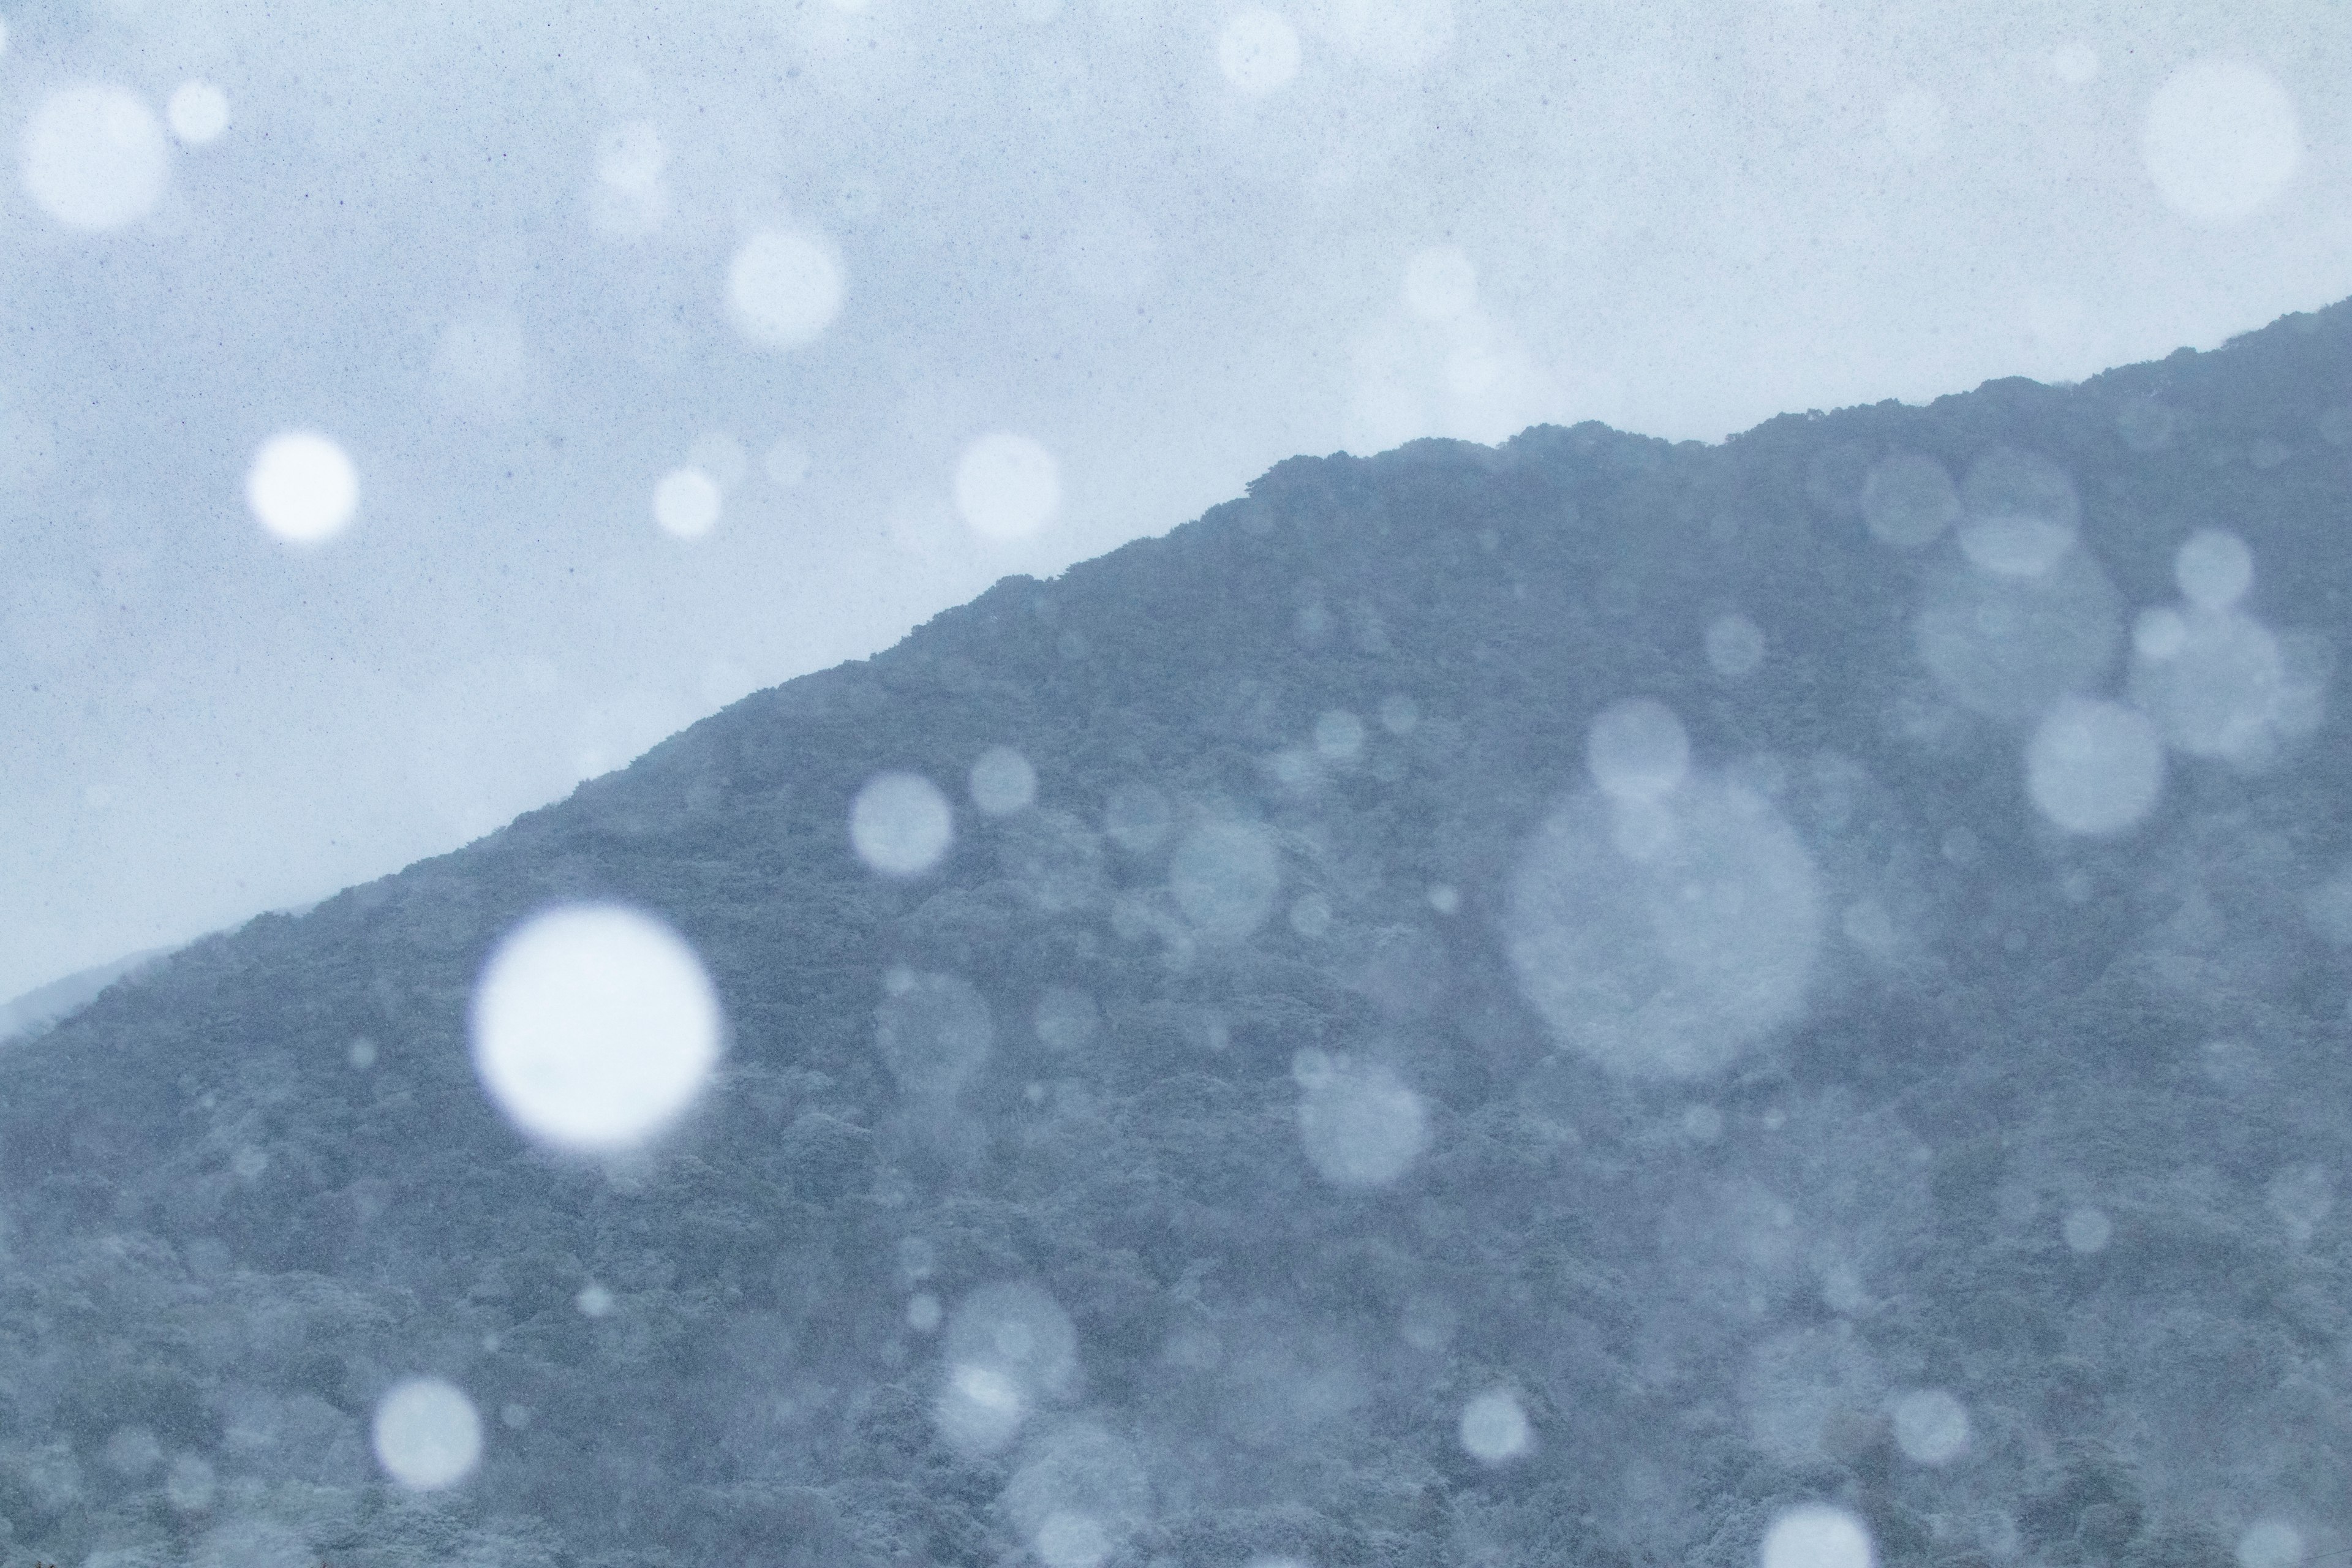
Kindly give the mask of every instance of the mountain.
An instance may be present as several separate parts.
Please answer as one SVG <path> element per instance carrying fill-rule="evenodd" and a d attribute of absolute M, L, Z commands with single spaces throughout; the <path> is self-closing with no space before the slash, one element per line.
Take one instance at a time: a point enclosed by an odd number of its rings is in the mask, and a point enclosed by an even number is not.
<path fill-rule="evenodd" d="M 876 1564 L 1755 1563 L 2042 1563 L 2287 1567 L 2345 1544 L 2352 1419 L 2352 1239 L 2334 1191 L 2347 1157 L 2348 726 L 2329 686 L 2352 580 L 2352 304 L 2066 387 L 2003 380 L 1961 396 L 1781 417 L 1716 447 L 1580 427 L 1284 463 L 1200 521 L 1042 582 L 1013 577 L 878 656 L 756 694 L 467 849 L 174 953 L 0 1062 L 0 1507 L 10 1561 Z M 587 1092 L 533 1051 L 617 1039 Z"/>
<path fill-rule="evenodd" d="M 0 1004 L 0 1044 L 31 1036 L 82 1008 L 110 984 L 136 972 L 167 953 L 170 948 L 155 948 L 74 973 Z"/>

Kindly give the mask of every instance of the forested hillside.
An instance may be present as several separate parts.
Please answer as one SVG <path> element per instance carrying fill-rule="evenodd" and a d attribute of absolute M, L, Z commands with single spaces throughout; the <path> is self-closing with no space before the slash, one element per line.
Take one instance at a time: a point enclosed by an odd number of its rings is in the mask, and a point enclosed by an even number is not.
<path fill-rule="evenodd" d="M 1826 1502 L 1864 1525 L 1881 1563 L 2294 1566 L 2352 1545 L 2352 1234 L 2335 1195 L 2347 1153 L 2352 724 L 2334 687 L 2352 584 L 2352 309 L 2341 308 L 2064 388 L 2010 380 L 1935 403 L 1785 416 L 1715 447 L 1580 427 L 1285 463 L 1198 521 L 1043 582 L 1013 577 L 878 657 L 761 692 L 462 851 L 183 951 L 0 1058 L 0 1536 L 8 1563 L 667 1563 L 1150 1565 L 1749 1563 L 1784 1510 Z M 714 1074 L 650 1143 L 561 1153 L 486 1094 L 468 1011 L 499 944 L 538 914 L 617 903 L 682 937 L 722 1018 Z M 478 1414 L 478 1464 L 421 1488 L 383 1459 L 386 1397 L 426 1377 Z"/>

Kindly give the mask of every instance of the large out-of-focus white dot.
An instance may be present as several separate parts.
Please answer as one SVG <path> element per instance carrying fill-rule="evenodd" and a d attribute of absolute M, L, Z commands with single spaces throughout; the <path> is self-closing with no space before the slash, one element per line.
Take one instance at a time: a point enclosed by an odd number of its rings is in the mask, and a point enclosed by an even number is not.
<path fill-rule="evenodd" d="M 1847 1510 L 1826 1504 L 1807 1504 L 1792 1508 L 1780 1514 L 1767 1531 L 1760 1547 L 1759 1568 L 1874 1568 L 1874 1549 L 1864 1523 Z"/>
<path fill-rule="evenodd" d="M 1231 16 L 1218 35 L 1216 51 L 1219 67 L 1228 84 L 1247 96 L 1262 96 L 1283 88 L 1296 77 L 1301 59 L 1300 39 L 1295 26 L 1281 14 L 1259 7 Z"/>
<path fill-rule="evenodd" d="M 1631 699 L 1612 705 L 1594 720 L 1588 736 L 1587 759 L 1595 781 L 1605 795 L 1624 802 L 1654 800 L 1675 790 L 1689 772 L 1690 748 L 1686 732 L 1673 710 L 1652 699 Z"/>
<path fill-rule="evenodd" d="M 853 845 L 860 859 L 874 870 L 894 877 L 916 877 L 932 868 L 946 852 L 953 838 L 953 811 L 944 794 L 928 779 L 911 773 L 893 772 L 877 775 L 860 790 L 852 806 L 850 826 Z"/>
<path fill-rule="evenodd" d="M 2069 549 L 2046 572 L 2021 574 L 1969 565 L 1939 570 L 1930 576 L 1914 627 L 1915 643 L 1927 667 L 1951 697 L 1970 710 L 2008 720 L 2039 717 L 2054 700 L 2101 682 L 2122 640 L 2122 601 L 2113 584 L 2087 551 Z"/>
<path fill-rule="evenodd" d="M 615 904 L 563 905 L 531 918 L 505 939 L 486 965 L 474 991 L 470 1020 L 475 1067 L 489 1096 L 526 1135 L 583 1153 L 614 1152 L 642 1143 L 682 1114 L 704 1089 L 721 1055 L 723 1019 L 716 992 L 694 950 L 663 921 L 634 909 Z"/>
<path fill-rule="evenodd" d="M 1914 550 L 1933 541 L 1962 515 L 1959 493 L 1942 462 L 1923 454 L 1906 451 L 1891 454 L 1875 464 L 1865 478 L 1860 496 L 1861 508 L 1871 533 L 1882 542 L 1898 549 Z"/>
<path fill-rule="evenodd" d="M 1067 1393 L 1078 1371 L 1076 1329 L 1059 1304 L 1039 1288 L 1023 1282 L 982 1287 L 959 1305 L 949 1321 L 945 1352 L 946 1379 L 932 1413 L 943 1437 L 965 1451 L 995 1452 L 1011 1442 L 1032 1410 Z"/>
<path fill-rule="evenodd" d="M 48 94 L 35 110 L 27 124 L 21 149 L 21 173 L 26 190 L 46 214 L 68 227 L 94 232 L 121 228 L 149 215 L 161 201 L 170 173 L 170 150 L 161 124 L 143 100 L 129 89 L 112 85 L 90 84 L 64 88 Z"/>
<path fill-rule="evenodd" d="M 767 231 L 753 235 L 737 250 L 730 265 L 727 286 L 729 310 L 734 324 L 747 338 L 765 346 L 788 349 L 807 345 L 820 336 L 837 316 L 845 298 L 845 282 L 840 264 L 829 249 L 807 235 L 785 231 Z"/>
<path fill-rule="evenodd" d="M 999 745 L 984 751 L 971 770 L 969 783 L 972 802 L 982 813 L 991 816 L 1009 816 L 1034 805 L 1038 789 L 1035 769 L 1021 752 L 1011 747 Z"/>
<path fill-rule="evenodd" d="M 1972 1426 L 1966 1408 L 1958 1398 L 1942 1390 L 1916 1390 L 1901 1395 L 1893 1404 L 1891 1413 L 1895 1439 L 1901 1451 L 1912 1461 L 1930 1466 L 1943 1466 L 1960 1457 L 1968 1446 Z"/>
<path fill-rule="evenodd" d="M 1708 623 L 1703 640 L 1708 665 L 1720 677 L 1728 679 L 1743 679 L 1761 667 L 1767 649 L 1765 633 L 1745 615 L 1727 613 Z"/>
<path fill-rule="evenodd" d="M 2263 1520 L 2248 1527 L 2239 1537 L 2234 1554 L 2240 1568 L 2299 1568 L 2306 1558 L 2307 1545 L 2300 1530 L 2284 1520 Z"/>
<path fill-rule="evenodd" d="M 652 504 L 656 523 L 666 532 L 678 539 L 697 539 L 709 532 L 719 519 L 723 504 L 722 491 L 717 480 L 701 468 L 685 467 L 667 472 L 656 485 Z"/>
<path fill-rule="evenodd" d="M 1810 856 L 1769 803 L 1744 787 L 1694 777 L 1657 798 L 1581 795 L 1563 804 L 1534 836 L 1511 882 L 1507 949 L 1525 996 L 1559 1037 L 1611 1069 L 1645 1078 L 1691 1079 L 1720 1069 L 1752 1041 L 1801 1012 L 1822 932 L 1821 894 Z"/>
<path fill-rule="evenodd" d="M 1465 1405 L 1458 1424 L 1458 1436 L 1465 1449 L 1485 1464 L 1500 1464 L 1526 1454 L 1531 1445 L 1532 1430 L 1518 1396 L 1507 1389 L 1496 1389 L 1475 1396 Z"/>
<path fill-rule="evenodd" d="M 2012 515 L 1972 518 L 1960 529 L 1959 541 L 1967 560 L 1986 572 L 2006 576 L 2042 576 L 2066 555 L 2074 542 L 2072 533 L 2042 518 Z"/>
<path fill-rule="evenodd" d="M 2295 174 L 2305 149 L 2294 103 L 2283 87 L 2265 71 L 2242 61 L 2205 58 L 2179 70 L 2160 87 L 2150 100 L 2139 143 L 2145 166 L 2164 202 L 2184 216 L 2201 224 L 2224 225 L 2242 221 L 2272 204 Z"/>
<path fill-rule="evenodd" d="M 1432 321 L 1451 321 L 1467 315 L 1477 303 L 1477 278 L 1475 267 L 1460 247 L 1445 246 L 1421 250 L 1409 260 L 1404 274 L 1401 295 L 1408 310 L 1414 315 Z"/>
<path fill-rule="evenodd" d="M 950 1363 L 944 1387 L 933 1406 L 934 1420 L 945 1438 L 961 1449 L 983 1453 L 994 1452 L 1010 1443 L 1029 1414 L 1030 1401 L 1017 1383 L 1003 1373 L 983 1364 Z"/>
<path fill-rule="evenodd" d="M 1270 914 L 1281 881 L 1280 850 L 1269 828 L 1250 822 L 1211 822 L 1195 828 L 1181 842 L 1171 858 L 1169 877 L 1170 891 L 1180 910 L 1199 933 L 1217 940 L 1236 941 L 1253 932 Z"/>
<path fill-rule="evenodd" d="M 1302 1090 L 1297 1114 L 1303 1144 L 1311 1163 L 1327 1180 L 1342 1186 L 1379 1186 L 1392 1184 L 1411 1166 L 1427 1142 L 1427 1116 L 1420 1097 L 1383 1063 L 1358 1064 L 1307 1050 L 1294 1066 L 1294 1077 Z"/>
<path fill-rule="evenodd" d="M 2066 555 L 2074 544 L 2080 518 L 2080 500 L 2072 479 L 2064 468 L 2041 453 L 1998 446 L 1980 456 L 1970 467 L 1960 491 L 1966 517 L 1958 539 L 1967 558 L 1982 571 L 2006 576 L 2036 577 L 2045 574 Z"/>
<path fill-rule="evenodd" d="M 2201 609 L 2219 611 L 2233 606 L 2250 590 L 2253 576 L 2253 562 L 2250 549 L 2240 536 L 2223 530 L 2205 529 L 2189 535 L 2175 556 L 2175 579 L 2186 601 Z"/>
<path fill-rule="evenodd" d="M 1060 509 L 1062 497 L 1058 465 L 1047 448 L 1033 439 L 1012 432 L 994 432 L 973 440 L 961 455 L 954 477 L 954 500 L 959 513 L 974 532 L 991 541 L 1009 541 L 1030 537 L 1054 520 Z"/>
<path fill-rule="evenodd" d="M 183 83 L 167 100 L 166 117 L 173 134 L 186 146 L 203 146 L 215 141 L 226 131 L 229 121 L 229 105 L 226 94 L 217 86 L 206 80 L 197 79 Z"/>
<path fill-rule="evenodd" d="M 1089 1514 L 1073 1510 L 1060 1510 L 1048 1514 L 1032 1533 L 1033 1547 L 1045 1568 L 1094 1568 L 1109 1556 L 1118 1543 L 1101 1521 Z"/>
<path fill-rule="evenodd" d="M 454 1485 L 473 1472 L 482 1454 L 482 1429 L 478 1414 L 467 1395 L 444 1379 L 426 1377 L 408 1380 L 394 1387 L 377 1405 L 373 1421 L 373 1445 L 379 1462 L 396 1482 L 414 1490 L 434 1490 Z"/>
<path fill-rule="evenodd" d="M 269 437 L 257 450 L 247 478 L 246 497 L 255 516 L 269 532 L 293 544 L 319 543 L 341 531 L 351 522 L 359 500 L 359 485 L 355 468 L 342 447 L 330 437 L 314 432 L 293 430 Z"/>
<path fill-rule="evenodd" d="M 1097 1568 L 1150 1521 L 1150 1483 L 1139 1457 L 1123 1438 L 1088 1420 L 1069 1422 L 1024 1445 L 1022 1463 L 1001 1496 L 1003 1510 L 1029 1542 L 1045 1568 Z"/>
<path fill-rule="evenodd" d="M 2284 641 L 2240 609 L 2191 606 L 2185 612 L 2168 606 L 2144 611 L 2135 625 L 2129 690 L 2133 700 L 2155 721 L 2170 744 L 2192 755 L 2221 758 L 2244 769 L 2265 765 L 2286 742 L 2311 732 L 2322 717 L 2329 653 L 2304 637 Z M 2218 595 L 2231 585 L 2225 566 L 2197 584 L 2200 592 Z"/>
<path fill-rule="evenodd" d="M 2164 748 L 2155 725 L 2135 708 L 2105 700 L 2069 698 L 2053 706 L 2035 731 L 2026 751 L 2027 785 L 2032 803 L 2053 824 L 2070 833 L 2107 836 L 2126 830 L 2145 818 L 2159 798 L 2164 780 Z"/>

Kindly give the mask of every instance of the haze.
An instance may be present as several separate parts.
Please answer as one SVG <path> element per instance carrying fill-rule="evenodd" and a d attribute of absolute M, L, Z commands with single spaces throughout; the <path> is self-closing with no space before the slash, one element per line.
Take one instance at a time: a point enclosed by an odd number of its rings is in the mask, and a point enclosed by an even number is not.
<path fill-rule="evenodd" d="M 1195 515 L 1284 457 L 1587 420 L 1708 440 L 1783 411 L 1932 396 L 2006 374 L 2070 380 L 2352 294 L 2350 13 L 2328 4 L 1470 6 L 1433 0 L 1319 0 L 1273 8 L 1129 0 L 709 6 L 645 16 L 508 4 L 490 16 L 131 3 L 7 15 L 0 107 L 11 141 L 0 296 L 0 994 L 358 881 L 469 840 L 755 688 L 876 649 L 1007 573 L 1045 574 Z"/>

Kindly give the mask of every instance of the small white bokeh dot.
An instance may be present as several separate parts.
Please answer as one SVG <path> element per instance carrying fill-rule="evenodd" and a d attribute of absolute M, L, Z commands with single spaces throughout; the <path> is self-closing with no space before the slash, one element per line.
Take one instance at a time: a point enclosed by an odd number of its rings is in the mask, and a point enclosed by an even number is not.
<path fill-rule="evenodd" d="M 1532 1445 L 1532 1429 L 1517 1394 L 1507 1389 L 1495 1389 L 1475 1396 L 1465 1405 L 1458 1423 L 1458 1436 L 1465 1449 L 1484 1464 L 1500 1464 L 1525 1455 Z"/>
<path fill-rule="evenodd" d="M 94 232 L 119 229 L 147 216 L 160 203 L 170 177 L 170 150 L 161 124 L 142 99 L 127 89 L 103 83 L 60 88 L 41 100 L 26 124 L 21 146 L 21 174 L 26 192 L 47 216 L 67 227 Z"/>
<path fill-rule="evenodd" d="M 345 530 L 354 515 L 359 499 L 359 479 L 351 458 L 336 441 L 312 431 L 289 431 L 269 437 L 258 448 L 247 473 L 246 489 L 248 505 L 265 529 L 286 542 L 302 545 L 319 544 Z"/>
<path fill-rule="evenodd" d="M 1037 794 L 1037 777 L 1034 768 L 1021 752 L 1012 747 L 999 745 L 983 752 L 971 770 L 969 784 L 973 805 L 985 815 L 998 816 L 1013 815 L 1034 804 Z"/>
<path fill-rule="evenodd" d="M 1786 1510 L 1777 1517 L 1765 1534 L 1759 1552 L 1760 1568 L 1874 1568 L 1874 1549 L 1864 1523 L 1845 1510 L 1824 1504 L 1804 1504 Z"/>
<path fill-rule="evenodd" d="M 1932 542 L 1959 519 L 1963 510 L 1958 492 L 1946 467 L 1933 458 L 1916 452 L 1897 451 L 1877 461 L 1865 478 L 1859 501 L 1869 531 L 1880 542 L 1899 550 L 1913 551 Z"/>
<path fill-rule="evenodd" d="M 663 1131 L 698 1099 L 719 1063 L 724 1025 L 717 993 L 694 950 L 661 920 L 623 905 L 593 903 L 560 906 L 529 919 L 504 939 L 485 966 L 473 994 L 470 1024 L 476 1069 L 488 1096 L 522 1132 L 542 1142 L 578 1152 L 609 1152 L 635 1147 Z"/>
<path fill-rule="evenodd" d="M 1237 92 L 1253 97 L 1264 96 L 1286 86 L 1297 76 L 1301 59 L 1300 39 L 1296 28 L 1284 16 L 1265 8 L 1243 11 L 1228 19 L 1216 39 L 1216 60 L 1225 79 Z"/>
<path fill-rule="evenodd" d="M 610 1289 L 599 1283 L 590 1282 L 575 1294 L 573 1303 L 576 1310 L 590 1319 L 601 1319 L 610 1314 L 617 1304 Z"/>
<path fill-rule="evenodd" d="M 943 1320 L 943 1308 L 937 1296 L 925 1291 L 915 1296 L 908 1301 L 906 1310 L 907 1324 L 916 1332 L 928 1335 L 937 1331 Z"/>
<path fill-rule="evenodd" d="M 1058 463 L 1045 447 L 1026 436 L 1003 431 L 984 435 L 969 444 L 959 458 L 952 484 L 957 512 L 975 533 L 992 542 L 1006 542 L 1031 537 L 1050 523 L 1061 510 L 1062 493 Z"/>
<path fill-rule="evenodd" d="M 2063 1220 L 2062 1233 L 2066 1245 L 2078 1255 L 2093 1255 L 2104 1250 L 2111 1242 L 2113 1236 L 2113 1223 L 2104 1212 L 2095 1207 L 2083 1206 L 2070 1211 Z"/>
<path fill-rule="evenodd" d="M 2303 158 L 2304 142 L 2294 102 L 2276 79 L 2251 63 L 2210 58 L 2185 67 L 2168 79 L 2150 100 L 2141 136 L 2142 161 L 2161 198 L 2179 214 L 2200 225 L 2230 225 L 2246 220 L 2273 203 L 2293 178 Z"/>
<path fill-rule="evenodd" d="M 384 1469 L 398 1484 L 415 1490 L 435 1490 L 454 1485 L 471 1474 L 480 1461 L 483 1430 L 477 1408 L 463 1392 L 441 1378 L 425 1377 L 402 1382 L 388 1392 L 376 1407 L 371 1430 L 374 1453 Z"/>
<path fill-rule="evenodd" d="M 652 503 L 656 521 L 664 532 L 682 540 L 698 539 L 709 533 L 719 521 L 724 501 L 719 481 L 699 467 L 685 467 L 668 472 L 656 484 Z"/>
<path fill-rule="evenodd" d="M 735 253 L 728 272 L 727 297 L 730 317 L 741 335 L 762 346 L 783 349 L 802 347 L 815 341 L 838 315 L 845 294 L 842 268 L 830 249 L 811 237 L 793 232 L 769 231 L 751 236 Z"/>
<path fill-rule="evenodd" d="M 895 878 L 920 876 L 937 865 L 953 841 L 953 811 L 946 796 L 931 781 L 911 773 L 891 772 L 877 775 L 863 787 L 851 806 L 850 827 L 853 847 L 860 859 L 872 869 Z"/>
<path fill-rule="evenodd" d="M 1892 1403 L 1890 1412 L 1897 1446 L 1909 1460 L 1929 1466 L 1943 1466 L 1960 1457 L 1968 1446 L 1972 1426 L 1966 1408 L 1958 1398 L 1944 1390 L 1917 1390 L 1901 1395 Z"/>
<path fill-rule="evenodd" d="M 167 100 L 166 119 L 173 136 L 186 146 L 205 146 L 217 140 L 228 128 L 230 115 L 228 100 L 221 89 L 210 81 L 195 79 L 183 83 Z"/>

